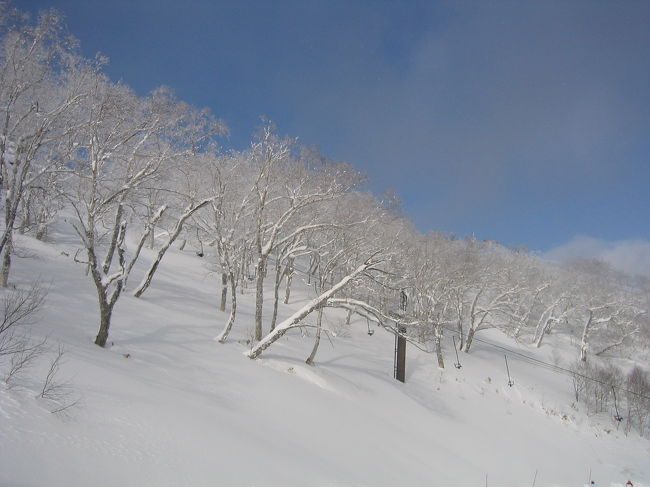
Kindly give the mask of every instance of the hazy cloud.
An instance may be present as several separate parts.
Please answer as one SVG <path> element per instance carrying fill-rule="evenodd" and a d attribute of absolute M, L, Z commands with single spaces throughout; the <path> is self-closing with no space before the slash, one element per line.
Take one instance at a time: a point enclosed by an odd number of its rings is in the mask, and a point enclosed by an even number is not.
<path fill-rule="evenodd" d="M 568 242 L 550 250 L 542 255 L 545 259 L 562 262 L 574 259 L 598 259 L 627 274 L 633 276 L 639 275 L 650 277 L 650 241 L 642 240 L 628 240 L 611 242 L 587 236 L 576 236 Z"/>

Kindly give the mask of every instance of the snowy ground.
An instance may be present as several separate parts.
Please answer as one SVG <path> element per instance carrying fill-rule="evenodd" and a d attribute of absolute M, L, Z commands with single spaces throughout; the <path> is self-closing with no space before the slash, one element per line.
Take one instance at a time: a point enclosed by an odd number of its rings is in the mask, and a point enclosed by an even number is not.
<path fill-rule="evenodd" d="M 650 443 L 633 434 L 626 436 L 605 418 L 589 417 L 572 407 L 571 379 L 509 356 L 508 360 L 515 385 L 508 388 L 503 351 L 479 342 L 471 354 L 461 354 L 462 369 L 455 369 L 452 345 L 447 343 L 447 369 L 438 370 L 435 357 L 408 346 L 406 385 L 392 379 L 394 338 L 381 330 L 369 337 L 364 320 L 343 327 L 341 316 L 327 315 L 327 323 L 340 331 L 336 338 L 324 339 L 314 367 L 304 364 L 313 340 L 297 331 L 284 337 L 254 362 L 243 356 L 252 328 L 252 292 L 240 298 L 240 314 L 231 338 L 224 346 L 213 341 L 227 316 L 216 309 L 218 291 L 217 276 L 208 272 L 206 261 L 187 251 L 167 255 L 148 292 L 139 300 L 126 293 L 117 305 L 107 350 L 93 345 L 98 323 L 94 290 L 81 265 L 72 262 L 76 243 L 64 225 L 48 245 L 24 237 L 17 242 L 25 258 L 15 259 L 14 283 L 22 286 L 38 278 L 48 290 L 47 304 L 32 332 L 66 348 L 65 362 L 59 375 L 70 382 L 72 399 L 79 398 L 79 404 L 63 413 L 50 414 L 51 403 L 35 398 L 38 384 L 30 381 L 9 390 L 0 384 L 0 485 L 20 487 L 181 486 L 283 487 L 473 486 L 586 486 L 590 474 L 600 487 L 623 485 L 629 478 L 637 486 L 650 486 Z M 538 351 L 523 349 L 493 330 L 479 337 L 548 360 L 563 356 L 548 347 Z M 286 316 L 310 295 L 308 286 L 293 291 L 293 304 L 280 310 Z M 31 375 L 43 376 L 49 366 L 45 360 Z M 130 288 L 136 287 L 141 273 L 131 277 Z"/>

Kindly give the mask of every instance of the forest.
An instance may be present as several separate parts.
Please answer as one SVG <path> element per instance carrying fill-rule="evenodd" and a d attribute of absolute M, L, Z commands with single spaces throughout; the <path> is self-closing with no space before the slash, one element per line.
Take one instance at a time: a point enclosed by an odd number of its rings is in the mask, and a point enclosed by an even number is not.
<path fill-rule="evenodd" d="M 236 303 L 242 294 L 253 295 L 256 309 L 249 358 L 256 359 L 292 328 L 313 328 L 313 347 L 305 362 L 314 365 L 322 336 L 329 333 L 322 318 L 334 308 L 345 310 L 348 322 L 355 315 L 432 353 L 441 369 L 447 366 L 455 351 L 443 348 L 444 335 L 457 336 L 457 352 L 470 353 L 478 333 L 493 327 L 531 348 L 540 348 L 553 333 L 565 335 L 575 349 L 574 375 L 575 397 L 594 411 L 608 410 L 616 399 L 625 416 L 626 428 L 650 435 L 650 371 L 639 366 L 627 370 L 616 365 L 619 358 L 647 360 L 650 339 L 650 280 L 623 274 L 599 261 L 576 259 L 567 263 L 549 262 L 527 250 L 436 231 L 421 233 L 401 210 L 397 194 L 374 195 L 365 188 L 368 176 L 357 171 L 352 163 L 336 161 L 282 133 L 270 120 L 262 119 L 247 148 L 238 151 L 225 146 L 228 123 L 209 111 L 178 100 L 170 88 L 162 87 L 142 97 L 123 83 L 111 81 L 103 71 L 106 58 L 85 59 L 57 12 L 49 11 L 32 20 L 0 3 L 0 191 L 3 222 L 0 240 L 0 283 L 4 297 L 0 330 L 0 373 L 8 382 L 40 349 L 20 328 L 43 302 L 38 283 L 25 290 L 13 287 L 12 262 L 20 250 L 13 244 L 17 235 L 29 235 L 48 243 L 52 223 L 64 217 L 77 236 L 75 263 L 84 267 L 88 285 L 96 291 L 97 319 L 95 345 L 105 347 L 109 342 L 114 308 L 125 293 L 140 298 L 156 283 L 156 274 L 171 246 L 196 253 L 221 278 L 214 305 L 228 317 L 217 341 L 227 343 L 232 328 L 239 326 Z M 292 284 L 297 273 L 302 273 L 313 287 L 314 299 L 284 320 L 278 318 L 278 309 L 292 301 Z M 136 281 L 134 271 L 143 248 L 154 250 L 156 258 Z M 272 295 L 272 314 L 264 303 Z"/>

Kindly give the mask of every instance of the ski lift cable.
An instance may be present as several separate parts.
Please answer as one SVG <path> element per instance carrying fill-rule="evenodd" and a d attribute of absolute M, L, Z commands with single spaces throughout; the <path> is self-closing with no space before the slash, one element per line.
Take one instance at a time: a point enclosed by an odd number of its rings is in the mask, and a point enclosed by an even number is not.
<path fill-rule="evenodd" d="M 544 368 L 552 372 L 565 374 L 574 377 L 580 377 L 586 380 L 607 386 L 615 387 L 604 381 L 597 379 L 588 376 L 557 365 L 546 362 L 505 347 L 495 344 L 483 339 L 479 339 L 473 338 L 477 341 L 493 347 L 507 352 L 523 360 L 533 366 Z M 650 397 L 644 395 L 633 391 L 628 390 L 620 386 L 616 387 L 619 391 L 634 395 L 638 397 L 650 400 Z"/>
<path fill-rule="evenodd" d="M 543 368 L 552 372 L 567 375 L 571 377 L 578 377 L 596 383 L 618 389 L 619 391 L 633 395 L 643 399 L 650 400 L 650 397 L 624 388 L 620 386 L 614 386 L 605 382 L 555 364 L 549 363 L 501 345 L 496 344 L 484 339 L 475 336 L 472 340 L 499 349 L 515 356 L 533 366 Z M 398 335 L 402 335 L 409 343 L 421 351 L 428 353 L 433 353 L 433 351 L 424 348 L 412 339 L 392 329 L 392 328 L 383 327 Z M 441 325 L 442 328 L 460 337 L 459 332 L 455 329 Z M 308 276 L 309 272 L 299 268 L 294 264 L 293 270 Z"/>
<path fill-rule="evenodd" d="M 492 347 L 499 349 L 517 357 L 529 363 L 530 365 L 543 368 L 556 373 L 560 373 L 574 377 L 580 377 L 587 380 L 617 389 L 620 391 L 645 399 L 650 400 L 650 397 L 637 392 L 631 391 L 620 386 L 614 386 L 604 381 L 597 379 L 588 376 L 557 365 L 549 363 L 522 353 L 501 345 L 496 344 L 484 339 L 474 337 L 474 340 Z M 457 330 L 443 326 L 444 329 L 454 334 L 460 336 Z"/>
<path fill-rule="evenodd" d="M 532 366 L 543 368 L 551 372 L 558 373 L 572 377 L 580 377 L 586 380 L 606 386 L 616 387 L 608 383 L 551 363 L 538 359 L 504 346 L 496 344 L 484 339 L 474 336 L 474 341 L 499 349 L 516 357 Z M 377 323 L 382 327 L 393 334 L 404 337 L 406 341 L 419 350 L 429 354 L 434 352 L 422 347 L 419 343 L 392 327 Z M 650 401 L 650 396 L 646 396 L 637 392 L 631 391 L 620 386 L 616 386 L 618 390 Z M 459 337 L 461 337 L 457 330 L 441 325 L 444 329 Z"/>

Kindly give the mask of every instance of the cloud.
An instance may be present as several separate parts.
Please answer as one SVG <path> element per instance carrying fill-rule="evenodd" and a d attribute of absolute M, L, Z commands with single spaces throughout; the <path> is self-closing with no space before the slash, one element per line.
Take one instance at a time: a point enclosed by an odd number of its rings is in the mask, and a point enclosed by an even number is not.
<path fill-rule="evenodd" d="M 578 258 L 585 259 L 598 259 L 627 274 L 633 276 L 642 275 L 650 278 L 650 241 L 638 239 L 632 240 L 624 240 L 611 242 L 587 236 L 576 236 L 566 243 L 552 249 L 541 255 L 546 259 L 559 262 L 565 262 L 569 260 Z"/>

